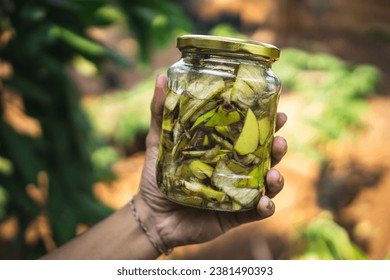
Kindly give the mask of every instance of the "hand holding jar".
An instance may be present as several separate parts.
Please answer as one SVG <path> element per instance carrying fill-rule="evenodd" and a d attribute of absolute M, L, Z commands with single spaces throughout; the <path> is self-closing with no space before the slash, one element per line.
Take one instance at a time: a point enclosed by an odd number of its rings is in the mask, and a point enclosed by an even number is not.
<path fill-rule="evenodd" d="M 275 206 L 271 199 L 282 190 L 284 183 L 283 177 L 278 170 L 272 168 L 266 173 L 264 184 L 264 194 L 260 198 L 255 207 L 246 211 L 233 212 L 229 211 L 215 211 L 186 206 L 172 201 L 158 189 L 156 178 L 156 163 L 160 146 L 160 137 L 164 120 L 163 112 L 164 102 L 167 92 L 166 86 L 167 82 L 167 76 L 158 76 L 154 96 L 151 107 L 152 115 L 151 127 L 147 139 L 147 148 L 144 168 L 141 180 L 140 190 L 133 200 L 139 218 L 148 232 L 150 239 L 157 245 L 159 253 L 165 253 L 177 246 L 199 243 L 211 240 L 232 228 L 242 224 L 266 218 L 272 215 L 275 210 Z M 281 136 L 275 136 L 270 147 L 271 151 L 271 168 L 283 158 L 287 150 L 287 142 Z M 279 130 L 287 120 L 287 116 L 283 113 L 276 113 L 275 122 L 275 131 Z"/>
<path fill-rule="evenodd" d="M 281 128 L 287 120 L 286 114 L 276 112 L 280 89 L 280 81 L 270 69 L 270 65 L 280 54 L 274 46 L 221 38 L 189 37 L 179 38 L 178 45 L 182 50 L 183 58 L 168 71 L 169 78 L 160 75 L 157 79 L 151 109 L 152 116 L 150 129 L 146 141 L 145 161 L 139 191 L 129 203 L 78 237 L 43 257 L 43 259 L 154 259 L 178 246 L 206 242 L 239 225 L 269 217 L 275 212 L 275 206 L 271 199 L 282 190 L 284 183 L 282 175 L 272 167 L 282 159 L 287 150 L 287 144 L 283 137 L 274 136 L 274 132 Z"/>
<path fill-rule="evenodd" d="M 239 225 L 269 217 L 275 212 L 275 206 L 271 199 L 280 192 L 284 184 L 283 176 L 273 167 L 265 174 L 264 193 L 252 210 L 234 212 L 226 211 L 217 211 L 186 206 L 173 202 L 158 189 L 156 177 L 156 162 L 159 154 L 161 127 L 164 120 L 163 113 L 164 101 L 166 97 L 167 76 L 158 76 L 153 99 L 151 106 L 152 117 L 150 130 L 147 137 L 145 161 L 139 191 L 130 202 L 130 206 L 126 205 L 81 235 L 43 257 L 43 259 L 155 259 L 161 254 L 167 254 L 176 246 L 192 244 L 208 241 Z M 271 166 L 279 162 L 287 151 L 287 142 L 281 137 L 275 136 L 271 146 Z M 287 119 L 286 115 L 282 113 L 276 113 L 276 130 L 283 126 Z"/>
<path fill-rule="evenodd" d="M 177 47 L 182 51 L 182 58 L 168 69 L 168 91 L 164 106 L 160 147 L 157 165 L 157 181 L 159 189 L 171 200 L 181 204 L 206 209 L 225 211 L 244 211 L 254 208 L 265 191 L 265 176 L 271 166 L 271 152 L 276 122 L 276 114 L 281 86 L 280 80 L 271 69 L 271 64 L 279 58 L 279 49 L 271 45 L 252 41 L 212 36 L 189 35 L 178 38 Z"/>

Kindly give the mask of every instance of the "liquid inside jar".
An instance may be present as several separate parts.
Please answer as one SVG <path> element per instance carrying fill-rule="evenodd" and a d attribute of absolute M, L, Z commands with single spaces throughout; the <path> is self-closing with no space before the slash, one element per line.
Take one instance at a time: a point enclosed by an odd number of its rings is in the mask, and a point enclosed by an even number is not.
<path fill-rule="evenodd" d="M 168 91 L 164 107 L 162 130 L 157 166 L 157 180 L 160 190 L 170 199 L 178 203 L 201 208 L 230 211 L 241 211 L 254 208 L 265 191 L 265 176 L 269 169 L 271 161 L 270 156 L 274 132 L 277 106 L 280 88 L 266 80 L 273 74 L 267 73 L 267 68 L 254 64 L 238 64 L 233 67 L 213 67 L 212 74 L 208 71 L 197 71 L 171 76 L 168 85 Z"/>

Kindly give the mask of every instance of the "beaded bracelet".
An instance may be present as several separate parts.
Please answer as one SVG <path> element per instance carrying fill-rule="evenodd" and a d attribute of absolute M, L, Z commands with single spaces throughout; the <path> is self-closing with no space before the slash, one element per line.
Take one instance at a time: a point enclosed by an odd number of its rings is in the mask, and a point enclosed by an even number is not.
<path fill-rule="evenodd" d="M 164 246 L 165 247 L 160 247 L 153 239 L 146 227 L 142 222 L 136 209 L 134 201 L 134 198 L 132 198 L 129 203 L 133 216 L 134 216 L 141 228 L 148 238 L 148 239 L 153 246 L 158 252 L 167 256 L 171 254 L 173 250 L 174 249 L 167 248 Z"/>

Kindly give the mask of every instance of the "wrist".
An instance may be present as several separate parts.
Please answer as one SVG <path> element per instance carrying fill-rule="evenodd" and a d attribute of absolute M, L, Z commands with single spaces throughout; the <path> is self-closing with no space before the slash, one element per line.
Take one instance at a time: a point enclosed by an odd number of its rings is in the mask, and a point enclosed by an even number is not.
<path fill-rule="evenodd" d="M 136 219 L 139 226 L 151 244 L 159 254 L 169 255 L 173 249 L 166 245 L 159 232 L 157 223 L 153 211 L 149 206 L 144 200 L 140 194 L 137 194 L 130 200 L 129 204 L 134 217 Z"/>

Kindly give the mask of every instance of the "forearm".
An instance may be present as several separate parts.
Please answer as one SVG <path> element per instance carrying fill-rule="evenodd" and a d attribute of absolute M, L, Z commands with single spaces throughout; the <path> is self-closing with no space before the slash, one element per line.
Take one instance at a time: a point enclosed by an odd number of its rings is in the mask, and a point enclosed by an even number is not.
<path fill-rule="evenodd" d="M 161 254 L 153 247 L 148 238 L 139 225 L 132 213 L 129 205 L 126 205 L 90 229 L 85 233 L 79 236 L 68 243 L 43 257 L 42 259 L 155 259 Z"/>

